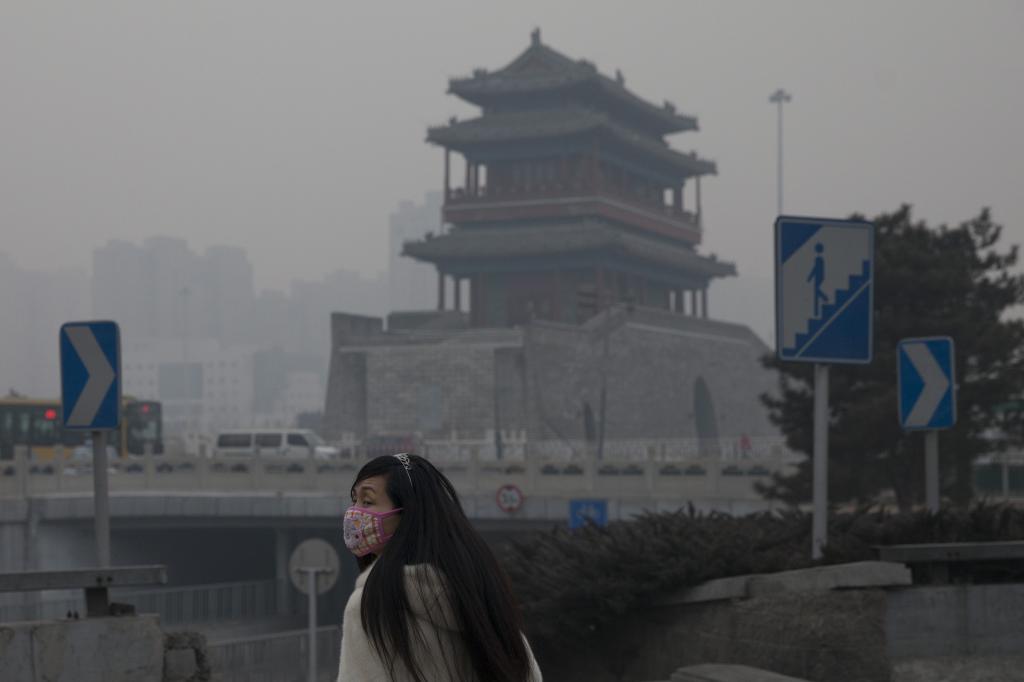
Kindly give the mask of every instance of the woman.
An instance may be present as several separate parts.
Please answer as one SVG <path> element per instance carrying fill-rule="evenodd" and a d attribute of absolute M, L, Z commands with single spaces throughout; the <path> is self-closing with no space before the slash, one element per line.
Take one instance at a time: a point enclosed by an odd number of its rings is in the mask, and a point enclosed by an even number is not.
<path fill-rule="evenodd" d="M 356 555 L 361 571 L 345 609 L 338 682 L 541 682 L 541 675 L 522 631 L 522 620 L 505 575 L 489 548 L 471 525 L 461 507 L 454 486 L 428 461 L 414 454 L 376 457 L 361 469 L 351 490 L 352 507 L 344 514 L 345 545 Z"/>

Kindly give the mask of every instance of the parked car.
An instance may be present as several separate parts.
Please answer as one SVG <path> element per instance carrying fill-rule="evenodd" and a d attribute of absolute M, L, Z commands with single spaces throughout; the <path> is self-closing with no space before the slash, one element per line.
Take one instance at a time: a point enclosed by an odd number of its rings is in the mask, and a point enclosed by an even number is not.
<path fill-rule="evenodd" d="M 213 450 L 214 456 L 278 456 L 288 458 L 304 459 L 312 456 L 319 460 L 330 460 L 339 458 L 339 448 L 328 445 L 313 431 L 306 429 L 238 429 L 218 433 Z"/>

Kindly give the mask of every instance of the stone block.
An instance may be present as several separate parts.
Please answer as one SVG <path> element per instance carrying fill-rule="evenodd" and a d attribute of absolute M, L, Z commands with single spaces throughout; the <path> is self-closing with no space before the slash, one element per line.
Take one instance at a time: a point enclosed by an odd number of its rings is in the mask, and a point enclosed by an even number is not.
<path fill-rule="evenodd" d="M 911 571 L 903 564 L 875 561 L 866 561 L 751 576 L 747 585 L 748 596 L 758 596 L 786 592 L 824 591 L 843 588 L 896 587 L 912 585 Z"/>
<path fill-rule="evenodd" d="M 745 598 L 791 592 L 820 592 L 838 589 L 881 587 L 904 587 L 912 584 L 911 572 L 904 565 L 888 562 L 866 561 L 765 574 L 754 574 L 717 579 L 680 591 L 663 601 L 663 605 L 707 602 L 712 601 Z"/>
<path fill-rule="evenodd" d="M 708 581 L 699 585 L 681 591 L 667 598 L 663 603 L 666 605 L 688 603 L 696 603 L 729 599 L 744 598 L 748 596 L 747 585 L 751 577 L 746 575 L 719 579 Z"/>
<path fill-rule="evenodd" d="M 194 649 L 173 649 L 165 652 L 164 663 L 164 671 L 163 682 L 185 682 L 192 679 L 197 670 L 197 663 Z"/>
<path fill-rule="evenodd" d="M 670 677 L 670 682 L 807 682 L 799 678 L 792 677 L 775 673 L 767 670 L 742 665 L 720 664 L 702 664 L 679 669 Z"/>
<path fill-rule="evenodd" d="M 160 682 L 163 674 L 163 635 L 158 625 L 156 615 L 127 617 L 92 618 L 75 621 L 39 621 L 9 624 L 0 628 L 0 679 L 35 682 Z"/>

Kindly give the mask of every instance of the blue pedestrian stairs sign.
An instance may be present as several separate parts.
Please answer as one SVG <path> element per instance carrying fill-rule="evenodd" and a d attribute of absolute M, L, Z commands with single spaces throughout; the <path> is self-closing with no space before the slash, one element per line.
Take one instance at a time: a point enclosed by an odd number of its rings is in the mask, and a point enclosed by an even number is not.
<path fill-rule="evenodd" d="M 872 357 L 873 274 L 874 228 L 870 222 L 781 216 L 775 225 L 776 325 L 776 345 L 778 357 L 783 360 L 823 363 L 869 363 Z"/>
<path fill-rule="evenodd" d="M 906 430 L 933 430 L 951 428 L 956 422 L 955 346 L 951 337 L 906 338 L 898 343 L 899 416 L 901 425 Z"/>
<path fill-rule="evenodd" d="M 118 324 L 110 321 L 91 321 L 87 322 L 68 322 L 61 327 L 59 337 L 62 393 L 62 419 L 65 428 L 97 431 L 116 429 L 120 426 L 121 390 L 120 337 Z"/>

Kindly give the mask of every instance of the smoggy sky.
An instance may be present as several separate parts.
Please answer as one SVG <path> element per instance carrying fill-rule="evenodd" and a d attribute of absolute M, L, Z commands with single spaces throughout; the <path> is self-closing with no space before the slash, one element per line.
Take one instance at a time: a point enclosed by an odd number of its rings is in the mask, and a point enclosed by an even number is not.
<path fill-rule="evenodd" d="M 748 322 L 765 338 L 771 331 L 771 226 L 775 213 L 776 113 L 767 96 L 780 85 L 795 95 L 786 112 L 786 211 L 818 215 L 873 214 L 908 202 L 928 221 L 959 222 L 989 205 L 1013 242 L 1024 242 L 1024 135 L 1024 2 L 596 2 L 444 2 L 368 3 L 217 0 L 48 2 L 5 0 L 0 7 L 0 247 L 25 268 L 89 267 L 92 249 L 112 238 L 136 240 L 155 234 L 181 235 L 197 248 L 223 242 L 247 248 L 259 287 L 284 287 L 292 277 L 314 278 L 339 267 L 370 273 L 386 268 L 387 216 L 401 199 L 419 199 L 442 184 L 442 152 L 424 143 L 426 127 L 474 111 L 445 93 L 448 76 L 467 75 L 474 67 L 499 68 L 528 46 L 530 30 L 540 25 L 544 42 L 574 58 L 588 58 L 608 75 L 621 68 L 631 90 L 654 101 L 672 100 L 682 112 L 698 116 L 701 130 L 672 137 L 674 146 L 717 161 L 720 174 L 702 183 L 707 235 L 703 250 L 737 262 L 741 277 L 711 288 L 711 314 Z"/>

